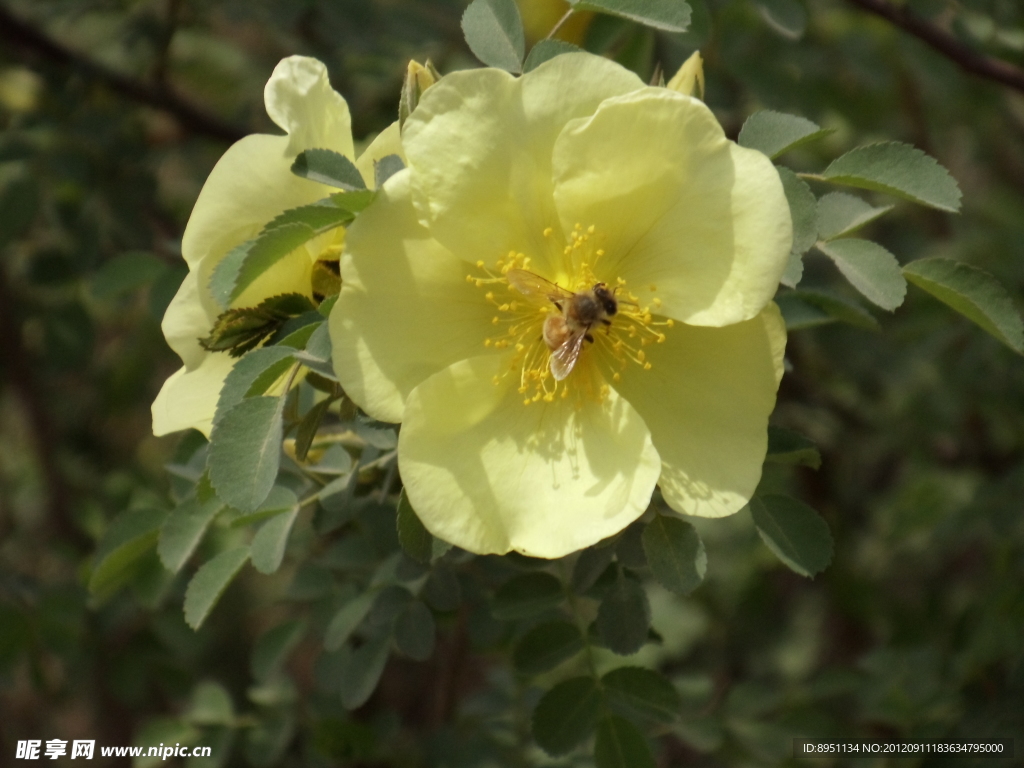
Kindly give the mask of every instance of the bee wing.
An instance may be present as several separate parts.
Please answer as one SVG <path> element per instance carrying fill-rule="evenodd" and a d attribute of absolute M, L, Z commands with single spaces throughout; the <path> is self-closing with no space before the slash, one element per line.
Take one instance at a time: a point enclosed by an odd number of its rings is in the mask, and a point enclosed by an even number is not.
<path fill-rule="evenodd" d="M 523 269 L 511 269 L 505 275 L 511 285 L 520 292 L 528 296 L 537 296 L 556 300 L 571 299 L 574 294 L 536 274 Z"/>
<path fill-rule="evenodd" d="M 564 380 L 571 372 L 580 354 L 586 334 L 582 331 L 578 333 L 573 333 L 559 346 L 551 353 L 549 366 L 553 376 L 556 381 Z"/>

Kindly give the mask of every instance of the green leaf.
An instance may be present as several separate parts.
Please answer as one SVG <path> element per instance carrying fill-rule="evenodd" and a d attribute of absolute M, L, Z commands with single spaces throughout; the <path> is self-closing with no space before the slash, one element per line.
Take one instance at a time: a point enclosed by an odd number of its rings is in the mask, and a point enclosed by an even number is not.
<path fill-rule="evenodd" d="M 815 445 L 805 437 L 796 432 L 778 427 L 768 426 L 768 447 L 765 461 L 773 463 L 807 466 L 816 470 L 821 467 L 821 456 Z"/>
<path fill-rule="evenodd" d="M 277 571 L 283 560 L 292 526 L 300 510 L 297 498 L 294 505 L 290 510 L 274 515 L 262 525 L 254 537 L 251 544 L 251 553 L 253 566 L 261 573 L 269 575 Z"/>
<path fill-rule="evenodd" d="M 314 229 L 303 223 L 291 223 L 278 226 L 263 233 L 252 242 L 240 264 L 228 298 L 228 303 L 236 299 L 259 277 L 284 257 L 317 235 Z"/>
<path fill-rule="evenodd" d="M 337 204 L 335 198 L 331 196 L 317 202 L 287 210 L 275 217 L 261 231 L 265 233 L 272 229 L 291 224 L 301 224 L 307 226 L 318 235 L 347 224 L 354 220 L 354 212 Z"/>
<path fill-rule="evenodd" d="M 707 558 L 704 546 L 695 528 L 690 524 L 677 518 L 660 514 L 645 528 L 643 535 L 643 545 L 651 571 L 660 584 L 670 591 L 679 594 L 688 594 L 701 584 L 706 572 Z"/>
<path fill-rule="evenodd" d="M 540 624 L 525 634 L 516 647 L 513 656 L 513 662 L 517 671 L 523 674 L 534 675 L 549 671 L 579 653 L 585 646 L 584 639 L 577 627 L 569 622 L 559 620 Z"/>
<path fill-rule="evenodd" d="M 364 190 L 366 186 L 361 174 L 351 160 L 339 153 L 329 149 L 313 148 L 299 153 L 291 167 L 292 173 L 306 179 L 348 191 Z"/>
<path fill-rule="evenodd" d="M 602 696 L 593 677 L 576 677 L 560 683 L 547 692 L 539 701 L 532 715 L 532 730 L 535 740 L 549 755 L 558 756 L 566 754 L 592 734 L 603 706 Z"/>
<path fill-rule="evenodd" d="M 95 594 L 107 592 L 116 586 L 127 574 L 130 568 L 145 554 L 157 544 L 159 533 L 167 515 L 165 511 L 150 509 L 138 509 L 124 512 L 112 521 L 108 527 L 93 559 L 94 565 L 89 580 L 89 591 Z"/>
<path fill-rule="evenodd" d="M 577 46 L 558 39 L 545 39 L 537 42 L 532 48 L 523 66 L 524 73 L 532 71 L 541 64 L 562 54 L 583 51 Z"/>
<path fill-rule="evenodd" d="M 462 16 L 462 27 L 467 43 L 474 54 L 484 64 L 514 73 L 521 73 L 525 50 L 525 36 L 518 8 L 514 0 L 473 0 Z"/>
<path fill-rule="evenodd" d="M 160 530 L 158 548 L 159 557 L 165 568 L 173 573 L 177 573 L 192 554 L 204 535 L 209 525 L 224 506 L 220 499 L 216 497 L 200 503 L 194 496 L 187 499 L 167 516 Z"/>
<path fill-rule="evenodd" d="M 755 113 L 746 120 L 738 136 L 738 143 L 742 146 L 757 150 L 773 159 L 797 147 L 819 139 L 833 132 L 833 129 L 823 129 L 806 118 L 768 110 L 764 110 Z"/>
<path fill-rule="evenodd" d="M 858 229 L 892 210 L 893 206 L 875 207 L 855 196 L 839 192 L 832 192 L 821 197 L 817 202 L 818 237 L 826 241 L 850 235 Z"/>
<path fill-rule="evenodd" d="M 304 620 L 298 619 L 284 622 L 263 633 L 255 642 L 252 653 L 250 666 L 252 674 L 256 681 L 261 682 L 268 680 L 281 668 L 290 653 L 305 635 L 308 626 Z"/>
<path fill-rule="evenodd" d="M 833 542 L 828 526 L 815 510 L 798 500 L 786 496 L 770 494 L 753 498 L 749 505 L 759 534 L 769 549 L 796 573 L 809 577 L 824 570 L 832 560 Z"/>
<path fill-rule="evenodd" d="M 321 319 L 311 302 L 302 294 L 281 294 L 266 299 L 256 306 L 232 308 L 224 311 L 217 318 L 208 336 L 199 340 L 200 346 L 209 351 L 229 351 L 232 357 L 240 357 L 267 340 L 269 344 L 279 343 L 279 335 L 287 332 L 298 323 L 309 323 Z"/>
<path fill-rule="evenodd" d="M 912 146 L 898 142 L 887 142 L 860 147 L 850 151 L 833 161 L 821 175 L 830 182 L 882 192 L 948 212 L 957 212 L 960 208 L 961 193 L 956 182 L 944 167 L 923 152 Z"/>
<path fill-rule="evenodd" d="M 594 757 L 596 768 L 656 768 L 656 764 L 647 741 L 637 727 L 628 721 L 616 716 L 609 716 L 601 720 L 598 726 Z"/>
<path fill-rule="evenodd" d="M 432 612 L 422 601 L 414 600 L 406 605 L 395 618 L 393 631 L 396 649 L 405 656 L 417 661 L 426 661 L 434 652 L 436 627 Z"/>
<path fill-rule="evenodd" d="M 850 283 L 863 295 L 882 309 L 893 311 L 902 304 L 906 293 L 906 280 L 895 257 L 883 247 L 871 241 L 852 238 L 845 238 L 828 242 L 819 242 L 816 247 L 830 258 Z"/>
<path fill-rule="evenodd" d="M 338 207 L 348 211 L 354 215 L 359 213 L 369 206 L 376 196 L 376 191 L 364 189 L 333 193 L 330 197 L 331 201 Z"/>
<path fill-rule="evenodd" d="M 673 685 L 662 675 L 652 670 L 638 667 L 621 667 L 602 676 L 602 685 L 606 693 L 610 705 L 625 716 L 645 718 L 661 722 L 671 722 L 678 719 L 683 702 Z"/>
<path fill-rule="evenodd" d="M 292 509 L 298 502 L 296 495 L 291 489 L 281 485 L 275 485 L 265 500 L 255 511 L 248 513 L 243 513 L 233 510 L 234 514 L 230 521 L 231 527 L 244 527 L 265 520 Z"/>
<path fill-rule="evenodd" d="M 264 502 L 274 484 L 279 467 L 282 436 L 282 402 L 279 398 L 257 397 L 242 401 L 231 408 L 213 428 L 208 457 L 210 480 L 218 495 L 224 502 L 243 512 L 253 512 Z"/>
<path fill-rule="evenodd" d="M 323 420 L 331 405 L 335 402 L 334 398 L 328 397 L 313 405 L 299 423 L 296 432 L 294 449 L 297 460 L 301 462 L 306 460 L 309 450 Z"/>
<path fill-rule="evenodd" d="M 1024 327 L 1011 297 L 999 282 L 987 272 L 969 265 L 939 258 L 915 260 L 904 267 L 903 273 L 909 281 L 957 311 L 1018 353 L 1024 354 Z"/>
<path fill-rule="evenodd" d="M 496 619 L 507 621 L 523 618 L 554 608 L 563 601 L 564 595 L 561 585 L 557 578 L 547 573 L 535 572 L 517 576 L 504 583 L 496 592 L 492 611 Z"/>
<path fill-rule="evenodd" d="M 570 6 L 577 11 L 591 11 L 608 14 L 622 18 L 653 28 L 669 32 L 685 32 L 690 25 L 691 7 L 683 0 L 569 0 Z"/>
<path fill-rule="evenodd" d="M 94 274 L 89 283 L 90 292 L 94 298 L 100 301 L 108 301 L 149 285 L 165 272 L 166 263 L 153 254 L 145 251 L 134 251 L 119 255 L 105 262 Z"/>
<path fill-rule="evenodd" d="M 186 623 L 197 631 L 227 587 L 249 559 L 249 547 L 241 546 L 222 552 L 206 563 L 196 572 L 189 584 L 185 594 L 184 611 Z"/>
<path fill-rule="evenodd" d="M 793 227 L 793 240 L 791 252 L 795 254 L 803 254 L 812 247 L 817 239 L 817 203 L 813 193 L 808 185 L 793 172 L 787 168 L 779 167 L 778 170 L 790 208 Z"/>
<path fill-rule="evenodd" d="M 789 329 L 800 327 L 809 327 L 835 321 L 843 322 L 868 330 L 879 330 L 879 325 L 876 319 L 863 307 L 856 303 L 833 293 L 807 289 L 802 289 L 781 294 L 776 300 L 782 310 Z M 814 312 L 802 324 L 791 324 L 786 305 L 794 302 L 800 303 Z"/>
<path fill-rule="evenodd" d="M 601 638 L 610 650 L 620 655 L 629 655 L 639 650 L 647 640 L 650 621 L 650 608 L 646 593 L 640 583 L 634 579 L 625 576 L 620 572 L 618 579 L 602 600 L 598 610 L 596 625 Z"/>
<path fill-rule="evenodd" d="M 574 566 L 571 581 L 571 586 L 574 591 L 581 594 L 587 592 L 595 583 L 611 562 L 615 552 L 615 547 L 610 546 L 602 547 L 597 546 L 586 549 L 580 553 Z"/>
<path fill-rule="evenodd" d="M 345 643 L 369 612 L 378 594 L 376 590 L 370 590 L 355 597 L 338 610 L 332 618 L 325 632 L 324 645 L 327 650 L 332 652 L 338 650 Z"/>
<path fill-rule="evenodd" d="M 404 552 L 413 560 L 425 565 L 430 563 L 434 555 L 433 537 L 422 524 L 412 507 L 403 491 L 398 503 L 397 514 L 397 527 L 399 542 Z"/>
<path fill-rule="evenodd" d="M 289 347 L 271 346 L 250 351 L 236 362 L 224 381 L 213 420 L 215 426 L 220 422 L 225 414 L 245 399 L 257 395 L 261 395 L 294 364 L 294 349 Z"/>
<path fill-rule="evenodd" d="M 359 707 L 369 699 L 376 687 L 390 654 L 391 636 L 386 634 L 370 639 L 347 659 L 341 670 L 341 700 L 344 707 L 351 710 Z"/>
<path fill-rule="evenodd" d="M 794 289 L 802 279 L 804 268 L 802 255 L 791 252 L 788 258 L 787 265 L 780 279 L 781 284 Z"/>
<path fill-rule="evenodd" d="M 199 684 L 193 689 L 188 708 L 183 716 L 183 720 L 191 724 L 207 726 L 216 725 L 233 725 L 235 716 L 233 703 L 229 693 L 223 685 L 210 681 L 206 681 Z"/>
<path fill-rule="evenodd" d="M 392 176 L 405 168 L 405 164 L 397 154 L 389 154 L 378 160 L 374 160 L 375 185 L 378 189 L 382 187 L 387 180 Z"/>
<path fill-rule="evenodd" d="M 770 27 L 784 37 L 790 40 L 799 40 L 806 30 L 807 22 L 807 13 L 802 4 L 796 0 L 754 0 L 762 17 Z"/>

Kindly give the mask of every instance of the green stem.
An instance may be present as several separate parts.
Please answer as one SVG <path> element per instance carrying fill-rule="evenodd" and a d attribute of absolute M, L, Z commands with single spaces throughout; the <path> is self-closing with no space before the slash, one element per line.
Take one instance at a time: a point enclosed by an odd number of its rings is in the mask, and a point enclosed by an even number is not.
<path fill-rule="evenodd" d="M 796 175 L 800 178 L 805 180 L 827 182 L 831 181 L 826 177 L 819 174 L 807 173 L 797 173 Z"/>
<path fill-rule="evenodd" d="M 565 570 L 567 565 L 563 560 L 559 565 L 562 572 L 562 579 L 564 591 L 574 621 L 581 635 L 585 645 L 585 653 L 588 666 L 592 676 L 600 688 L 600 676 L 597 670 L 596 660 L 594 654 L 594 648 L 589 639 L 588 628 L 584 623 L 578 607 L 577 597 L 571 586 L 571 578 L 566 575 Z"/>

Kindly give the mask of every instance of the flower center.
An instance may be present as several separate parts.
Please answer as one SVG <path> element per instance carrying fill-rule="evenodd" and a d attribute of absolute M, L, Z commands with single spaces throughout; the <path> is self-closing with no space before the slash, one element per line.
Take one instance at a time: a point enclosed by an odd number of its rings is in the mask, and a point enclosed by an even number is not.
<path fill-rule="evenodd" d="M 467 275 L 467 281 L 486 291 L 484 298 L 496 309 L 492 321 L 496 332 L 483 340 L 486 348 L 510 351 L 508 370 L 494 379 L 496 385 L 509 376 L 518 376 L 518 390 L 525 404 L 554 401 L 556 397 L 567 398 L 575 391 L 581 405 L 584 398 L 603 400 L 609 392 L 608 377 L 615 383 L 630 363 L 651 370 L 644 347 L 666 340 L 662 328 L 673 327 L 673 320 L 654 315 L 662 302 L 657 298 L 644 307 L 620 276 L 607 283 L 597 277 L 604 252 L 594 226 L 575 225 L 566 244 L 554 243 L 554 230 L 549 227 L 542 234 L 551 244 L 552 263 L 558 273 L 549 277 L 532 271 L 531 257 L 512 250 L 489 269 L 482 260 L 475 264 L 480 273 Z"/>

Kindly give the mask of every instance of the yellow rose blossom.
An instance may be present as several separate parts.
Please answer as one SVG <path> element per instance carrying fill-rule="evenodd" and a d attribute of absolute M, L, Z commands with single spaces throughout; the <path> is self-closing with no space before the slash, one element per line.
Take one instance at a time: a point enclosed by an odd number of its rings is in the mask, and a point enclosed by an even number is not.
<path fill-rule="evenodd" d="M 182 252 L 190 270 L 167 310 L 161 327 L 168 343 L 185 364 L 165 382 L 152 407 L 154 434 L 159 435 L 194 427 L 208 435 L 223 381 L 237 360 L 225 352 L 207 352 L 198 341 L 208 336 L 217 317 L 224 311 L 207 288 L 214 268 L 232 248 L 257 235 L 266 224 L 284 211 L 319 200 L 338 190 L 292 175 L 290 168 L 297 154 L 309 148 L 328 148 L 354 159 L 350 114 L 345 100 L 331 88 L 325 66 L 315 59 L 293 56 L 279 62 L 265 88 L 265 104 L 269 116 L 287 135 L 253 134 L 234 144 L 216 164 L 200 193 L 183 236 Z M 256 280 L 230 306 L 251 307 L 272 296 L 290 292 L 312 297 L 313 265 L 326 254 L 340 253 L 345 230 L 339 229 L 316 238 L 292 252 Z M 400 152 L 397 123 L 382 132 L 356 163 L 369 187 L 374 183 L 373 159 Z"/>
<path fill-rule="evenodd" d="M 787 262 L 793 230 L 779 175 L 765 156 L 729 142 L 709 109 L 695 98 L 664 88 L 646 87 L 636 76 L 608 60 L 582 53 L 559 56 L 518 79 L 495 69 L 456 72 L 431 87 L 405 125 L 402 139 L 409 167 L 386 182 L 377 199 L 350 228 L 341 266 L 343 287 L 330 319 L 335 369 L 348 394 L 374 418 L 400 423 L 399 468 L 411 504 L 432 534 L 470 551 L 558 558 L 622 530 L 645 511 L 657 484 L 673 510 L 712 518 L 732 514 L 748 501 L 759 480 L 767 443 L 766 428 L 782 372 L 786 329 L 772 298 Z M 553 315 L 565 317 L 567 303 L 518 289 L 528 273 L 576 294 L 603 282 L 618 306 L 591 326 L 575 364 L 562 380 L 552 374 L 545 326 Z"/>

